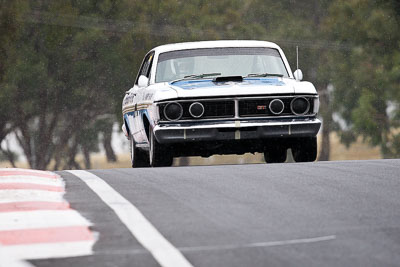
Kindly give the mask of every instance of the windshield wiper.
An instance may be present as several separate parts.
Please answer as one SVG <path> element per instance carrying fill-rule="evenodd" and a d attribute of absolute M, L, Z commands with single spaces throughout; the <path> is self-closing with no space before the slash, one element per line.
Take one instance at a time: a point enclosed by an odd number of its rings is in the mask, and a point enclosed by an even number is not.
<path fill-rule="evenodd" d="M 184 76 L 184 78 L 179 78 L 181 79 L 174 80 L 170 82 L 171 84 L 176 82 L 184 80 L 197 79 L 201 79 L 206 77 L 215 76 L 221 75 L 221 73 L 206 73 L 204 74 L 199 74 L 197 75 L 195 74 Z"/>
<path fill-rule="evenodd" d="M 245 77 L 282 77 L 285 75 L 281 74 L 265 73 L 259 73 L 261 74 L 254 73 L 253 74 L 249 74 Z"/>

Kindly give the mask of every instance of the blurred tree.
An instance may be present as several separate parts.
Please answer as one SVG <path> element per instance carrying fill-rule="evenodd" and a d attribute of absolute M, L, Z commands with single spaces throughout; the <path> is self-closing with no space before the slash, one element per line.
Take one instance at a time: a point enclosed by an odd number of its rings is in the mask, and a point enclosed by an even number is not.
<path fill-rule="evenodd" d="M 126 0 L 68 0 L 62 1 L 0 0 L 0 142 L 13 130 L 31 167 L 41 169 L 48 168 L 54 158 L 54 168 L 81 168 L 76 160 L 77 153 L 83 152 L 85 160 L 85 167 L 90 168 L 90 153 L 98 150 L 98 143 L 102 142 L 109 162 L 117 159 L 111 145 L 112 124 L 121 119 L 121 100 L 125 91 L 133 85 L 137 71 L 145 53 L 154 46 L 174 42 L 216 39 L 261 39 L 274 41 L 283 47 L 291 63 L 295 62 L 295 46 L 300 46 L 300 65 L 306 77 L 316 85 L 321 97 L 321 114 L 323 121 L 321 160 L 329 159 L 329 134 L 333 128 L 332 110 L 337 110 L 345 123 L 340 132 L 343 142 L 351 143 L 359 133 L 373 145 L 381 145 L 383 156 L 398 155 L 400 150 L 400 135 L 394 130 L 398 125 L 400 116 L 399 105 L 400 56 L 398 27 L 399 23 L 400 4 L 396 1 L 349 0 L 320 1 L 225 0 L 220 1 L 200 0 L 145 0 L 132 1 Z M 335 88 L 333 100 L 329 98 L 328 88 Z"/>
<path fill-rule="evenodd" d="M 333 83 L 335 87 L 334 97 L 335 107 L 343 121 L 340 133 L 342 142 L 348 145 L 360 135 L 370 144 L 374 146 L 380 146 L 383 158 L 399 156 L 400 152 L 399 142 L 400 138 L 399 128 L 400 108 L 400 8 L 398 1 L 353 0 L 349 1 L 336 0 L 329 10 L 329 20 L 327 20 L 327 26 L 333 38 L 339 43 L 346 43 L 352 46 L 349 51 L 342 51 L 330 59 L 335 66 Z"/>
<path fill-rule="evenodd" d="M 328 15 L 327 10 L 332 1 L 324 0 L 317 1 L 311 0 L 305 1 L 285 0 L 287 1 L 255 0 L 250 2 L 247 18 L 250 22 L 259 24 L 263 26 L 265 31 L 261 38 L 267 40 L 274 41 L 280 45 L 285 52 L 289 61 L 292 65 L 292 70 L 296 70 L 296 46 L 299 46 L 299 66 L 302 70 L 305 78 L 314 84 L 319 93 L 321 102 L 320 109 L 320 114 L 323 120 L 322 135 L 322 143 L 319 160 L 329 160 L 330 154 L 330 134 L 333 129 L 332 120 L 332 107 L 329 97 L 328 88 L 331 78 L 331 65 L 326 64 L 327 59 L 331 53 L 335 51 L 338 47 L 332 46 L 325 29 L 324 22 Z M 260 39 L 260 35 L 252 37 L 256 39 Z"/>
<path fill-rule="evenodd" d="M 10 4 L 7 4 L 8 1 L 4 0 L 0 0 L 0 85 L 4 79 L 4 75 L 6 68 L 6 60 L 8 56 L 9 52 L 12 47 L 12 43 L 15 39 L 15 31 L 18 26 L 18 22 L 14 18 L 20 16 L 20 13 L 16 12 L 19 1 L 16 1 Z M 5 94 L 5 90 L 0 87 L 0 150 L 4 150 L 1 146 L 2 142 L 5 138 L 12 130 L 12 126 L 10 118 L 11 111 L 11 104 L 9 96 Z"/>
<path fill-rule="evenodd" d="M 190 1 L 184 2 L 172 0 L 160 1 L 87 0 L 83 1 L 37 1 L 21 0 L 12 5 L 2 0 L 2 4 L 11 10 L 6 17 L 2 15 L 3 28 L 14 36 L 13 41 L 0 52 L 6 54 L 6 60 L 2 61 L 1 70 L 2 102 L 12 103 L 13 113 L 1 112 L 13 128 L 31 168 L 46 169 L 54 158 L 54 168 L 66 167 L 71 168 L 79 168 L 74 156 L 81 150 L 85 156 L 86 167 L 90 166 L 90 153 L 98 148 L 89 141 L 99 142 L 99 132 L 103 133 L 103 141 L 107 156 L 110 161 L 116 160 L 111 144 L 112 121 L 100 119 L 105 115 L 116 114 L 120 118 L 120 105 L 124 90 L 132 85 L 136 72 L 144 54 L 151 48 L 159 44 L 185 40 L 218 39 L 224 36 L 234 37 L 236 32 L 246 33 L 245 26 L 240 20 L 241 1 L 226 1 L 216 4 L 210 1 Z M 9 19 L 16 27 L 9 27 Z M 6 105 L 2 105 L 2 109 L 6 109 Z"/>
<path fill-rule="evenodd" d="M 45 6 L 42 1 L 25 1 L 27 8 L 15 11 L 23 14 L 22 22 L 15 30 L 15 39 L 7 51 L 3 78 L 1 83 L 2 93 L 12 103 L 13 113 L 6 116 L 11 121 L 17 135 L 18 140 L 32 168 L 46 169 L 55 153 L 62 150 L 71 140 L 75 140 L 77 135 L 88 124 L 105 114 L 114 113 L 112 102 L 110 103 L 111 88 L 117 88 L 118 75 L 111 75 L 119 69 L 115 67 L 118 60 L 113 52 L 113 35 L 108 35 L 95 25 L 82 24 L 82 18 L 89 19 L 88 9 L 94 12 L 101 12 L 95 8 L 103 9 L 106 14 L 112 13 L 113 4 L 107 8 L 101 5 L 99 1 L 84 1 L 76 3 L 72 1 L 61 1 L 47 2 Z M 73 142 L 65 156 L 75 154 L 76 147 Z M 93 139 L 98 139 L 96 134 Z M 104 1 L 111 3 L 115 1 Z"/>
<path fill-rule="evenodd" d="M 13 114 L 11 98 L 1 86 L 7 66 L 7 59 L 13 49 L 13 42 L 15 41 L 16 37 L 15 31 L 19 26 L 18 18 L 22 17 L 20 12 L 26 8 L 22 2 L 17 0 L 11 3 L 6 0 L 0 0 L 0 161 L 8 160 L 13 167 L 15 167 L 15 163 L 18 158 L 17 154 L 11 150 L 9 144 L 5 139 L 9 133 L 13 132 L 14 126 L 11 119 L 11 115 Z"/>

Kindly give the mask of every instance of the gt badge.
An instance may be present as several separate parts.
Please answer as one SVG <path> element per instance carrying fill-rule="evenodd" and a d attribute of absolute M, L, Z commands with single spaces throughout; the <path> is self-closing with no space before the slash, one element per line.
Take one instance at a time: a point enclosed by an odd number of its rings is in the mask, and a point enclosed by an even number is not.
<path fill-rule="evenodd" d="M 258 107 L 257 105 L 257 110 L 266 110 L 267 107 L 264 105 L 259 105 Z"/>

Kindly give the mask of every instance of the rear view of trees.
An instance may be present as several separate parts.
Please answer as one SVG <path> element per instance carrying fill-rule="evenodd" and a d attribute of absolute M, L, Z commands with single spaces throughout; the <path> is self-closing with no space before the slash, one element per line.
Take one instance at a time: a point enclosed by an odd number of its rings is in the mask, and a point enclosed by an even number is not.
<path fill-rule="evenodd" d="M 400 4 L 397 0 L 389 1 L 378 1 L 356 0 L 348 1 L 340 0 L 331 5 L 329 19 L 326 23 L 327 29 L 334 41 L 345 43 L 351 48 L 347 51 L 341 51 L 331 56 L 330 64 L 336 67 L 332 77 L 332 82 L 335 86 L 335 109 L 346 124 L 339 130 L 343 142 L 347 144 L 355 140 L 356 136 L 361 136 L 369 143 L 374 146 L 380 146 L 383 157 L 400 157 L 400 134 L 399 130 L 400 116 L 400 35 L 399 27 L 400 23 Z"/>
<path fill-rule="evenodd" d="M 83 132 L 89 132 L 106 114 L 113 114 L 112 91 L 121 86 L 117 73 L 119 60 L 114 48 L 117 42 L 112 40 L 112 34 L 108 35 L 95 27 L 87 28 L 76 18 L 90 18 L 92 13 L 108 15 L 114 12 L 112 5 L 99 10 L 92 10 L 90 4 L 77 5 L 70 1 L 20 1 L 9 8 L 6 23 L 16 25 L 13 29 L 6 27 L 9 40 L 8 45 L 4 50 L 5 57 L 1 81 L 1 101 L 6 104 L 7 114 L 7 122 L 2 124 L 4 129 L 12 128 L 31 168 L 44 169 L 48 167 L 51 160 L 55 160 L 55 167 L 76 167 L 75 157 L 78 147 L 83 151 L 90 149 L 90 140 L 97 140 L 97 132 L 82 142 Z"/>
<path fill-rule="evenodd" d="M 222 1 L 196 0 L 183 1 L 171 0 L 162 1 L 156 0 L 139 1 L 117 0 L 54 1 L 0 0 L 0 143 L 9 133 L 14 133 L 31 167 L 40 169 L 81 168 L 75 158 L 80 151 L 85 156 L 85 167 L 90 168 L 90 152 L 97 151 L 99 142 L 103 144 L 109 160 L 116 160 L 110 144 L 113 123 L 120 120 L 120 104 L 125 90 L 132 86 L 138 67 L 145 53 L 154 46 L 166 43 L 199 40 L 232 39 L 254 39 L 275 41 L 283 47 L 291 63 L 295 63 L 295 46 L 300 46 L 300 66 L 305 75 L 305 79 L 314 82 L 321 95 L 321 114 L 324 122 L 323 143 L 320 159 L 329 160 L 329 133 L 337 129 L 344 143 L 349 144 L 361 135 L 372 145 L 380 145 L 384 157 L 400 156 L 400 137 L 399 133 L 400 101 L 400 36 L 399 32 L 400 6 L 397 1 L 350 0 L 316 1 L 226 0 Z M 0 153 L 11 161 L 15 160 L 15 154 L 3 146 Z M 332 112 L 340 119 L 337 124 L 332 121 Z M 327 88 L 333 88 L 333 94 Z"/>

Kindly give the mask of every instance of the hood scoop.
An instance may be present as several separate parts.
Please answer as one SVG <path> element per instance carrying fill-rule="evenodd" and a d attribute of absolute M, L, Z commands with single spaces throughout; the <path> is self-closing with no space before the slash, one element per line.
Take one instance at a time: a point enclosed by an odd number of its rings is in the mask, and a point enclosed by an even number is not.
<path fill-rule="evenodd" d="M 241 76 L 219 76 L 221 77 L 217 77 L 213 79 L 213 82 L 217 83 L 222 82 L 243 82 L 243 77 Z"/>

